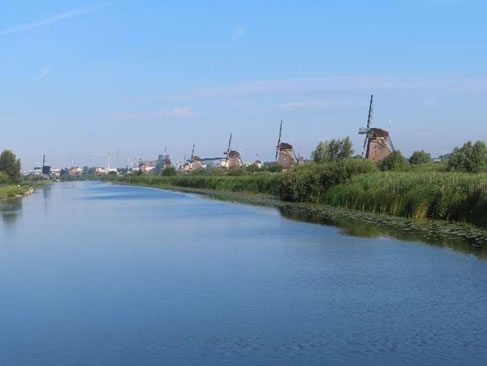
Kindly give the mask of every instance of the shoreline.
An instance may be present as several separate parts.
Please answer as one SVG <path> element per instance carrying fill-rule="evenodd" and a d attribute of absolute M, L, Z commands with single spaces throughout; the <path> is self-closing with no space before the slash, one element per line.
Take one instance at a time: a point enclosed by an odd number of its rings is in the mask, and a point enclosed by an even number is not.
<path fill-rule="evenodd" d="M 20 187 L 17 186 L 19 185 L 6 185 L 4 186 L 0 186 L 0 200 L 5 200 L 15 198 L 21 198 L 26 197 L 34 193 L 34 188 L 31 184 L 28 188 L 25 185 Z"/>
<path fill-rule="evenodd" d="M 487 249 L 487 229 L 481 228 L 472 224 L 451 221 L 430 219 L 417 219 L 386 215 L 350 209 L 310 203 L 298 203 L 282 201 L 279 197 L 260 193 L 238 192 L 206 189 L 171 186 L 157 186 L 114 181 L 107 181 L 112 184 L 136 186 L 202 195 L 214 199 L 239 203 L 277 208 L 284 217 L 295 220 L 338 227 L 347 235 L 366 237 L 374 237 L 383 236 L 408 241 L 415 240 L 437 245 L 457 248 L 458 242 L 462 242 L 475 250 Z"/>

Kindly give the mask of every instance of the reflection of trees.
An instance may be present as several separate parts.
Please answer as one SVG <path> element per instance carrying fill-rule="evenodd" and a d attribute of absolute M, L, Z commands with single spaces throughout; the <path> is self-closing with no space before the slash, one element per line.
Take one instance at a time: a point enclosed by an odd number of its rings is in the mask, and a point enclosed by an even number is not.
<path fill-rule="evenodd" d="M 346 216 L 335 214 L 333 209 L 328 212 L 324 208 L 320 209 L 286 208 L 280 208 L 281 215 L 294 220 L 335 226 L 339 228 L 344 235 L 369 238 L 380 237 L 387 237 L 400 240 L 421 242 L 444 248 L 451 249 L 461 252 L 475 255 L 480 258 L 487 259 L 487 247 L 485 232 L 481 233 L 476 230 L 472 232 L 467 226 L 460 224 L 445 223 L 433 220 L 417 221 L 370 214 L 366 215 L 352 211 Z"/>
<path fill-rule="evenodd" d="M 11 198 L 0 202 L 0 215 L 3 222 L 7 225 L 14 225 L 22 210 L 22 198 Z"/>

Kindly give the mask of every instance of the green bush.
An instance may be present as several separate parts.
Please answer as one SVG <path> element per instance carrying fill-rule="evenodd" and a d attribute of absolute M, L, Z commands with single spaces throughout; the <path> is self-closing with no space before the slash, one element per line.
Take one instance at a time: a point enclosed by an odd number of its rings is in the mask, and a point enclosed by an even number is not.
<path fill-rule="evenodd" d="M 448 168 L 450 171 L 473 172 L 475 173 L 487 171 L 487 147 L 485 143 L 481 141 L 478 141 L 474 144 L 470 141 L 459 147 L 455 148 L 448 160 Z"/>
<path fill-rule="evenodd" d="M 177 174 L 177 170 L 173 167 L 167 167 L 162 171 L 162 175 L 165 176 L 176 176 Z"/>
<path fill-rule="evenodd" d="M 0 184 L 7 184 L 11 182 L 11 180 L 9 176 L 5 173 L 1 171 L 0 172 Z"/>
<path fill-rule="evenodd" d="M 409 168 L 409 164 L 407 160 L 403 156 L 399 150 L 394 150 L 384 159 L 379 163 L 380 170 L 385 171 L 404 171 Z"/>
<path fill-rule="evenodd" d="M 286 201 L 299 202 L 323 202 L 326 190 L 333 185 L 345 182 L 355 175 L 373 172 L 377 170 L 376 164 L 369 160 L 363 159 L 343 159 L 345 160 L 334 161 L 320 164 L 314 163 L 295 166 L 283 175 L 280 194 L 281 198 Z"/>
<path fill-rule="evenodd" d="M 417 165 L 424 164 L 431 162 L 431 155 L 423 150 L 419 151 L 417 151 L 413 152 L 413 153 L 409 159 L 409 163 L 413 165 Z"/>

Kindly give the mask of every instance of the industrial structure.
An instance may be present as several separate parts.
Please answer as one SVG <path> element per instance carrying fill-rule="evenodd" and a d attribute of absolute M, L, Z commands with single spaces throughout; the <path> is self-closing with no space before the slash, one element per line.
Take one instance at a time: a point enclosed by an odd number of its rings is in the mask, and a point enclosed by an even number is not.
<path fill-rule="evenodd" d="M 389 132 L 383 129 L 379 128 L 370 128 L 373 117 L 373 95 L 371 95 L 370 100 L 368 116 L 367 123 L 367 128 L 359 128 L 359 134 L 364 134 L 365 138 L 363 146 L 362 157 L 365 155 L 366 158 L 375 161 L 381 161 L 391 153 L 394 149 L 390 136 Z"/>

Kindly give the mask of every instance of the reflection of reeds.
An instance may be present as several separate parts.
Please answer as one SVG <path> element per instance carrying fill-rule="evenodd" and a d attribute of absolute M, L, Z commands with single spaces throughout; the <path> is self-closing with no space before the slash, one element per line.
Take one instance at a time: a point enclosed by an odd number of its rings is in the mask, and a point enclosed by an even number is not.
<path fill-rule="evenodd" d="M 376 173 L 357 176 L 345 184 L 341 184 L 331 187 L 326 193 L 324 202 L 332 205 L 377 213 L 418 218 L 433 218 L 471 222 L 483 226 L 487 226 L 487 174 L 445 173 L 428 173 L 393 172 L 389 173 Z"/>

